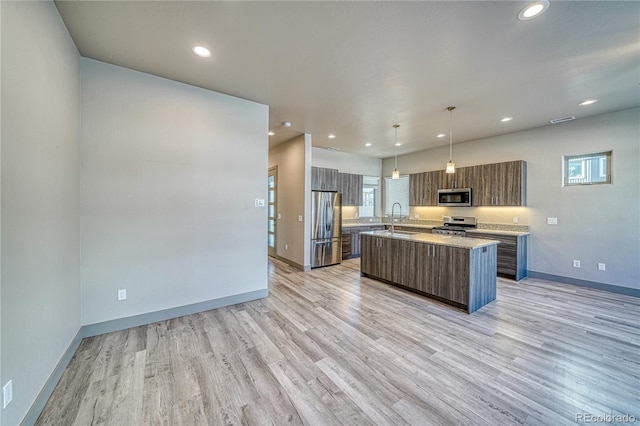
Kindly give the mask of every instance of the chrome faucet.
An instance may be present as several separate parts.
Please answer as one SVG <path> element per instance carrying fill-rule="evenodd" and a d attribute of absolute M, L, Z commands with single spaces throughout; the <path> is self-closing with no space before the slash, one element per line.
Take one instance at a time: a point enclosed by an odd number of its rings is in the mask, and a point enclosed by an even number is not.
<path fill-rule="evenodd" d="M 395 210 L 395 206 L 398 205 L 400 209 L 400 217 L 402 217 L 402 208 L 400 203 L 396 202 L 392 205 L 391 220 L 391 234 L 393 235 L 395 231 L 394 226 L 394 221 L 395 213 L 394 215 Z"/>

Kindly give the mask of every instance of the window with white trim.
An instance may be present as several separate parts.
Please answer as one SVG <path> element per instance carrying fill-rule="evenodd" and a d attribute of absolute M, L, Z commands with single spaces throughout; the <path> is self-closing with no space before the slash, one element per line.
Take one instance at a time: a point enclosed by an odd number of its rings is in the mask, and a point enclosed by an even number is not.
<path fill-rule="evenodd" d="M 612 156 L 612 151 L 608 151 L 593 154 L 571 155 L 563 156 L 563 186 L 602 184 L 611 184 L 612 180 L 612 170 L 611 166 Z"/>

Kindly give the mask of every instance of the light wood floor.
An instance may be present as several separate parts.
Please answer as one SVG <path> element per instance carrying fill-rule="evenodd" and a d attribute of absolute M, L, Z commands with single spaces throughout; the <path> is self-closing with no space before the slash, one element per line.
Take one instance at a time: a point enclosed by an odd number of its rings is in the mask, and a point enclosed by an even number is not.
<path fill-rule="evenodd" d="M 448 306 L 359 275 L 359 259 L 351 259 L 341 265 L 303 273 L 275 260 L 269 262 L 270 296 L 265 299 L 90 338 L 83 341 L 38 420 L 38 424 L 189 425 L 203 424 L 218 425 L 236 424 L 383 425 L 404 424 L 423 425 L 554 425 L 575 424 L 576 413 L 605 414 L 630 414 L 640 420 L 640 299 L 529 278 L 518 283 L 499 278 L 497 300 L 471 315 Z"/>

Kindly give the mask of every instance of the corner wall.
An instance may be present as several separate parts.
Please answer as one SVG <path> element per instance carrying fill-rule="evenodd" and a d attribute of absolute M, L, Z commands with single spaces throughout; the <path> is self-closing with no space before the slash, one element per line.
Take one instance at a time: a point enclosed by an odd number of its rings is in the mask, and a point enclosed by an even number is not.
<path fill-rule="evenodd" d="M 310 226 L 304 226 L 310 219 L 310 183 L 311 139 L 310 135 L 302 135 L 294 139 L 279 145 L 269 151 L 269 167 L 278 166 L 278 173 L 277 214 L 281 214 L 276 224 L 276 253 L 278 257 L 302 269 L 308 269 L 310 265 L 309 244 Z M 298 221 L 299 214 L 303 216 L 303 221 Z"/>
<path fill-rule="evenodd" d="M 480 222 L 511 223 L 513 215 L 519 217 L 519 222 L 530 226 L 528 269 L 537 273 L 640 290 L 640 166 L 640 108 L 628 110 L 520 132 L 453 145 L 453 156 L 457 167 L 461 167 L 513 160 L 525 160 L 527 164 L 527 207 L 489 207 L 467 208 L 421 207 L 411 209 L 411 214 L 419 213 L 421 219 L 441 219 L 442 214 L 476 216 Z M 613 149 L 613 185 L 601 185 L 562 187 L 562 155 L 600 152 Z M 448 157 L 448 146 L 398 157 L 398 166 L 402 174 L 443 169 Z M 393 168 L 393 159 L 383 160 L 383 174 L 389 176 Z M 551 226 L 546 224 L 546 217 L 558 217 L 558 226 Z M 572 268 L 572 259 L 581 259 L 582 269 Z M 597 271 L 597 262 L 606 263 L 606 271 Z"/>
<path fill-rule="evenodd" d="M 13 401 L 2 411 L 0 424 L 15 425 L 22 421 L 67 349 L 71 346 L 80 328 L 80 264 L 78 143 L 80 122 L 80 88 L 79 55 L 53 3 L 47 2 L 2 2 L 1 25 L 2 36 L 1 107 L 2 115 L 1 138 L 1 316 L 1 384 L 13 382 Z"/>
<path fill-rule="evenodd" d="M 82 242 L 82 324 L 87 325 L 239 295 L 267 291 L 267 208 L 255 206 L 255 199 L 267 198 L 268 144 L 268 110 L 267 106 L 89 59 L 82 58 L 81 218 Z M 127 289 L 127 300 L 117 301 L 118 289 Z"/>

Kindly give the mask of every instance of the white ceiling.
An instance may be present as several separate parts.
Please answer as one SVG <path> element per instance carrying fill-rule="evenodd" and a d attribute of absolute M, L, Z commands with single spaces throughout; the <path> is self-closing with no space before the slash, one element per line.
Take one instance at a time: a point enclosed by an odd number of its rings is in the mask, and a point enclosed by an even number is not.
<path fill-rule="evenodd" d="M 436 139 L 436 133 L 448 133 L 449 113 L 444 109 L 451 104 L 457 107 L 453 115 L 453 140 L 457 143 L 548 125 L 550 119 L 570 115 L 581 118 L 640 106 L 640 1 L 552 1 L 548 10 L 538 18 L 520 22 L 515 16 L 528 2 L 503 1 L 355 2 L 299 1 L 295 2 L 79 1 L 59 1 L 55 4 L 83 56 L 270 105 L 271 146 L 305 132 L 311 133 L 314 147 L 338 147 L 343 151 L 384 158 L 394 155 L 394 123 L 398 121 L 399 154 L 448 144 L 448 138 Z M 208 47 L 213 53 L 210 59 L 199 58 L 190 51 L 195 44 Z M 581 107 L 577 103 L 591 97 L 599 100 L 593 106 Z M 515 119 L 507 124 L 498 121 L 506 115 Z M 292 123 L 290 130 L 282 127 L 284 120 Z M 330 132 L 338 136 L 333 140 L 326 138 Z"/>

